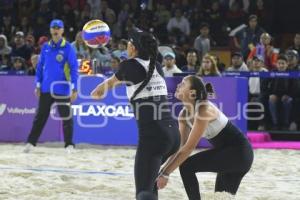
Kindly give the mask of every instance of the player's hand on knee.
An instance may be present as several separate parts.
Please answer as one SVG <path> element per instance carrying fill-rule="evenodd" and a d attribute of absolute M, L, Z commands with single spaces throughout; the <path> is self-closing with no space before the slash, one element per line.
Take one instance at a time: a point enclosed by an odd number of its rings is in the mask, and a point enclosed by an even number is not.
<path fill-rule="evenodd" d="M 159 175 L 157 179 L 157 187 L 158 189 L 162 189 L 167 185 L 168 181 L 168 177 L 163 175 Z"/>
<path fill-rule="evenodd" d="M 36 97 L 40 97 L 40 92 L 41 94 L 40 90 L 41 89 L 37 87 L 36 89 L 35 87 L 35 93 Z"/>

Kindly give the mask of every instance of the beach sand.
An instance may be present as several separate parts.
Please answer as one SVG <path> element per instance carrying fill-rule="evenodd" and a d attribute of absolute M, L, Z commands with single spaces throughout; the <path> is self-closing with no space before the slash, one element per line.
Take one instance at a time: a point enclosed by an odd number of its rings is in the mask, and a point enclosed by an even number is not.
<path fill-rule="evenodd" d="M 22 153 L 25 144 L 0 144 L 0 200 L 117 200 L 133 200 L 135 195 L 134 184 L 133 170 L 135 151 L 134 147 L 120 147 L 85 145 L 79 145 L 75 152 L 71 154 L 67 154 L 63 147 L 63 144 L 52 143 L 50 144 L 40 144 L 32 153 L 26 154 Z M 300 151 L 286 150 L 255 150 L 255 159 L 251 171 L 246 175 L 241 184 L 237 195 L 234 197 L 226 193 L 214 193 L 214 184 L 216 175 L 213 173 L 197 173 L 202 199 L 206 199 L 225 200 L 229 199 L 246 200 L 293 200 L 300 199 Z M 178 170 L 171 175 L 170 181 L 166 188 L 159 191 L 159 200 L 188 200 L 180 178 Z"/>

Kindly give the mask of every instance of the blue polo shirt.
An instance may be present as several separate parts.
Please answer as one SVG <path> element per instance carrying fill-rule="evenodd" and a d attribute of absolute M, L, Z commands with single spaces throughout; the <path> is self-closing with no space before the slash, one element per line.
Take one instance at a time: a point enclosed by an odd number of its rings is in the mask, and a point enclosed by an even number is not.
<path fill-rule="evenodd" d="M 78 69 L 78 65 L 77 58 L 75 51 L 69 42 L 64 39 L 62 39 L 55 44 L 52 40 L 43 45 L 38 63 L 36 69 L 36 86 L 41 89 L 41 93 L 50 93 L 58 95 L 70 95 L 70 90 L 77 90 Z"/>

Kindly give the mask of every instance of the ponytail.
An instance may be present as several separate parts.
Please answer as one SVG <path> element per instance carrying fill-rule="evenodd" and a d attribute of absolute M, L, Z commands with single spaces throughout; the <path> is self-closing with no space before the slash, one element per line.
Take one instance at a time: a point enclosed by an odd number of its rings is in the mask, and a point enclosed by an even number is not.
<path fill-rule="evenodd" d="M 213 87 L 211 83 L 207 83 L 205 84 L 205 88 L 207 92 L 208 93 L 214 93 Z"/>
<path fill-rule="evenodd" d="M 149 69 L 146 76 L 145 80 L 142 83 L 134 93 L 130 99 L 131 103 L 140 91 L 141 92 L 144 88 L 149 82 L 153 74 L 156 67 L 156 62 L 158 51 L 158 45 L 156 39 L 152 34 L 148 33 L 143 33 L 140 40 L 140 44 L 142 48 L 143 49 L 139 49 L 138 53 L 138 57 L 142 58 L 143 59 L 150 59 Z"/>
<path fill-rule="evenodd" d="M 199 77 L 194 75 L 191 75 L 190 78 L 191 85 L 191 89 L 195 90 L 196 91 L 195 98 L 196 101 L 201 101 L 206 100 L 211 97 L 215 97 L 215 95 L 213 87 L 211 83 L 207 83 L 205 84 L 202 79 L 202 78 Z"/>

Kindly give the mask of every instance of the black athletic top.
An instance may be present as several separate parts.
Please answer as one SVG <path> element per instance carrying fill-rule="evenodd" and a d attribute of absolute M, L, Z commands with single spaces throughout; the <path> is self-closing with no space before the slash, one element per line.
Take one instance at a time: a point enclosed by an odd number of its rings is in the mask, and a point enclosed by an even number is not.
<path fill-rule="evenodd" d="M 160 64 L 156 62 L 156 69 L 155 69 L 152 77 L 149 82 L 142 91 L 138 94 L 131 103 L 132 104 L 134 113 L 139 126 L 148 124 L 155 120 L 160 120 L 171 119 L 171 113 L 170 104 L 168 104 L 167 95 L 167 89 L 163 74 L 163 72 Z M 116 78 L 122 81 L 126 81 L 127 93 L 129 99 L 134 92 L 142 82 L 146 79 L 147 73 L 149 66 L 150 61 L 144 60 L 137 58 L 124 61 L 120 63 L 119 70 L 115 74 Z"/>

